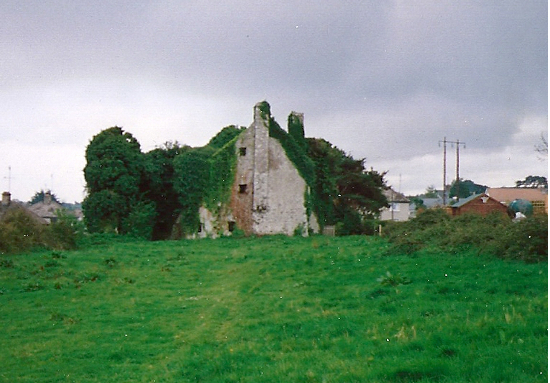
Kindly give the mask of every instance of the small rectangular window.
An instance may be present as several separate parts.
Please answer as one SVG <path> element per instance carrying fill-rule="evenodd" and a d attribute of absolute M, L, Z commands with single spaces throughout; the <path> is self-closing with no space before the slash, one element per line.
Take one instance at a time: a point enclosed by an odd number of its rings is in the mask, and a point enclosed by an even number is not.
<path fill-rule="evenodd" d="M 234 231 L 236 226 L 236 222 L 234 221 L 229 221 L 228 224 L 228 230 L 229 232 L 233 232 Z"/>
<path fill-rule="evenodd" d="M 241 147 L 240 146 L 239 151 L 240 156 L 245 156 L 246 154 L 246 147 Z"/>
<path fill-rule="evenodd" d="M 247 184 L 240 184 L 239 187 L 239 193 L 243 194 L 247 192 Z"/>

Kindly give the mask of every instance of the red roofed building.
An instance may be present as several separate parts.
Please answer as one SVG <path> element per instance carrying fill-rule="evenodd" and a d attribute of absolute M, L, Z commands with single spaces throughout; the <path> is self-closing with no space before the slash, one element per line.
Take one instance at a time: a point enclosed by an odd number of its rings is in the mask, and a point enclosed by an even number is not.
<path fill-rule="evenodd" d="M 453 216 L 456 216 L 468 213 L 472 213 L 479 214 L 484 216 L 494 212 L 500 212 L 507 215 L 508 207 L 495 199 L 489 196 L 485 193 L 481 193 L 461 200 L 457 203 L 448 207 L 448 209 Z"/>

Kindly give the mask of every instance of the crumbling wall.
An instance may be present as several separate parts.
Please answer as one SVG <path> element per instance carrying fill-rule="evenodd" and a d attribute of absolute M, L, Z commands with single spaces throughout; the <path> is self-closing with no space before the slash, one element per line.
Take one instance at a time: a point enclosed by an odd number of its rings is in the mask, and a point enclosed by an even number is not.
<path fill-rule="evenodd" d="M 235 145 L 236 149 L 237 163 L 235 174 L 235 180 L 232 189 L 230 206 L 236 225 L 241 230 L 243 230 L 246 235 L 250 235 L 254 234 L 254 225 L 252 216 L 252 212 L 254 204 L 254 179 L 255 173 L 254 169 L 255 161 L 255 132 L 252 126 L 241 134 Z"/>
<path fill-rule="evenodd" d="M 270 183 L 267 185 L 268 195 L 268 199 L 264 210 L 253 210 L 254 224 L 254 231 L 259 234 L 280 234 L 293 235 L 296 229 L 301 229 L 303 235 L 307 235 L 308 219 L 305 206 L 305 196 L 307 185 L 296 169 L 292 162 L 288 159 L 284 150 L 279 142 L 273 138 L 269 138 L 268 153 L 268 159 L 269 163 L 268 170 Z"/>
<path fill-rule="evenodd" d="M 293 235 L 299 229 L 303 235 L 308 235 L 308 230 L 319 231 L 319 226 L 313 214 L 309 217 L 306 207 L 307 184 L 289 158 L 278 140 L 269 136 L 269 117 L 261 108 L 262 102 L 254 107 L 254 120 L 250 127 L 240 135 L 235 144 L 235 153 L 237 161 L 229 208 L 221 207 L 217 216 L 209 212 L 201 210 L 201 221 L 204 231 L 199 236 L 215 236 L 219 234 L 229 234 L 234 226 L 248 235 L 257 235 L 280 234 Z"/>

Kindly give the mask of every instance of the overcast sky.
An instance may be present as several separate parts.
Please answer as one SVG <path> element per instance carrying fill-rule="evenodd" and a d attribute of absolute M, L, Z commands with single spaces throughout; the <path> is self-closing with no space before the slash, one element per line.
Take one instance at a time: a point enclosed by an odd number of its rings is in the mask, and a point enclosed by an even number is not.
<path fill-rule="evenodd" d="M 442 188 L 443 139 L 467 143 L 460 150 L 460 177 L 493 187 L 510 186 L 529 175 L 548 175 L 547 157 L 540 161 L 534 148 L 548 131 L 548 12 L 546 0 L 408 1 L 166 1 L 19 1 L 3 0 L 0 4 L 0 190 L 10 190 L 14 199 L 29 200 L 36 191 L 49 188 L 64 202 L 80 201 L 85 197 L 84 154 L 89 141 L 102 130 L 117 125 L 136 136 L 144 152 L 170 141 L 201 147 L 223 127 L 232 124 L 250 126 L 254 104 L 265 99 L 271 104 L 273 117 L 284 127 L 290 111 L 304 112 L 306 136 L 324 138 L 356 158 L 365 158 L 365 167 L 387 172 L 387 183 L 407 194 L 421 193 L 430 185 Z M 456 148 L 448 145 L 448 184 L 455 176 Z"/>

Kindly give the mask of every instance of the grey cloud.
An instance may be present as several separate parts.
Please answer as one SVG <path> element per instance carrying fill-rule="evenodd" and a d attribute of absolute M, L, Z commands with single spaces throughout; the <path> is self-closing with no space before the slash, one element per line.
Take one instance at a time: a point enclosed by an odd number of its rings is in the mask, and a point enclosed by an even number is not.
<path fill-rule="evenodd" d="M 291 109 L 305 113 L 307 135 L 327 138 L 339 147 L 358 156 L 387 161 L 401 161 L 437 152 L 437 140 L 458 138 L 491 152 L 512 144 L 526 115 L 547 116 L 547 88 L 548 4 L 543 1 L 384 1 L 315 1 L 263 4 L 253 1 L 212 2 L 208 1 L 118 1 L 112 4 L 98 1 L 4 1 L 0 5 L 0 98 L 6 110 L 0 118 L 0 130 L 23 120 L 27 123 L 66 121 L 99 125 L 129 121 L 134 124 L 155 122 L 154 113 L 171 113 L 161 117 L 154 139 L 161 139 L 161 132 L 185 131 L 210 137 L 225 124 L 249 124 L 254 103 L 266 98 L 271 104 L 276 118 L 282 125 Z M 194 125 L 168 128 L 175 121 Z M 166 136 L 164 140 L 177 139 L 184 143 L 187 138 Z M 194 126 L 204 114 L 204 126 Z M 1 137 L 12 137 L 14 133 L 0 132 Z"/>

